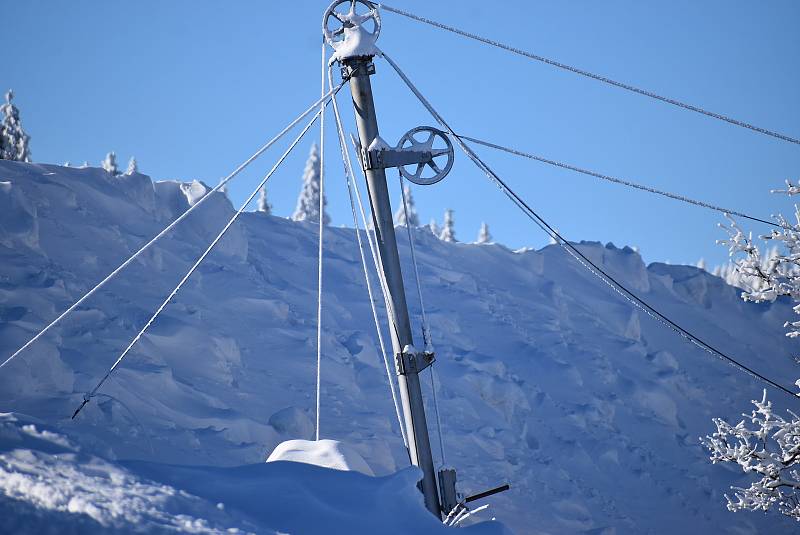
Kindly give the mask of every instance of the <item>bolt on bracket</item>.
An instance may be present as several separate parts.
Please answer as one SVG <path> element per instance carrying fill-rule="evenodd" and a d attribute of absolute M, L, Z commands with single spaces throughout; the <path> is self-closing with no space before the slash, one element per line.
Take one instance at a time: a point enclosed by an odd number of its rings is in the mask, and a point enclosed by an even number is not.
<path fill-rule="evenodd" d="M 396 371 L 398 375 L 407 375 L 410 373 L 419 373 L 432 364 L 435 360 L 435 354 L 431 352 L 422 352 L 418 353 L 410 352 L 404 352 L 395 355 Z"/>

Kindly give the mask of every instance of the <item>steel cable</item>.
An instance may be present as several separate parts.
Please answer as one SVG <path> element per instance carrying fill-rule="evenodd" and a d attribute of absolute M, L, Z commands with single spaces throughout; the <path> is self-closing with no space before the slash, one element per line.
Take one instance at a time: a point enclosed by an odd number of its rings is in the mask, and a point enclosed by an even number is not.
<path fill-rule="evenodd" d="M 208 255 L 222 238 L 273 174 L 322 113 L 321 109 L 313 117 L 280 158 L 222 229 L 206 249 L 199 257 L 142 328 L 131 341 L 104 376 L 90 392 L 84 395 L 82 403 L 75 411 L 72 417 L 74 419 L 85 405 L 94 397 L 102 386 L 158 317 Z"/>
<path fill-rule="evenodd" d="M 800 145 L 800 139 L 763 128 L 689 104 L 664 96 L 575 67 L 494 40 L 405 11 L 379 2 L 378 7 L 387 11 L 404 16 L 410 19 L 427 24 L 500 49 L 543 63 L 641 95 L 649 97 L 674 106 L 694 112 L 794 144 Z"/>
<path fill-rule="evenodd" d="M 0 369 L 6 365 L 34 343 L 42 336 L 111 280 L 133 261 L 165 235 L 208 199 L 212 193 L 218 191 L 282 137 L 327 98 L 339 90 L 344 83 L 343 81 L 337 88 L 333 89 L 309 107 L 281 131 L 226 177 L 222 179 L 219 183 L 161 231 L 86 293 L 23 345 L 4 361 L 0 365 Z"/>
<path fill-rule="evenodd" d="M 533 221 L 558 243 L 584 267 L 631 303 L 651 317 L 710 354 L 719 358 L 755 378 L 795 398 L 799 396 L 786 387 L 770 379 L 704 341 L 660 312 L 593 262 L 571 243 L 566 240 L 538 214 L 497 175 L 483 161 L 454 131 L 393 60 L 384 52 L 383 57 L 392 67 L 412 92 L 440 125 L 453 136 L 461 149 L 489 179 L 497 185 L 501 190 L 527 217 Z"/>
<path fill-rule="evenodd" d="M 683 195 L 673 193 L 629 181 L 582 168 L 569 164 L 549 159 L 500 145 L 463 135 L 458 135 L 461 139 L 515 155 L 541 162 L 553 166 L 565 169 L 636 189 L 659 195 L 726 214 L 733 215 L 779 228 L 781 226 L 770 221 L 733 210 L 687 197 Z"/>

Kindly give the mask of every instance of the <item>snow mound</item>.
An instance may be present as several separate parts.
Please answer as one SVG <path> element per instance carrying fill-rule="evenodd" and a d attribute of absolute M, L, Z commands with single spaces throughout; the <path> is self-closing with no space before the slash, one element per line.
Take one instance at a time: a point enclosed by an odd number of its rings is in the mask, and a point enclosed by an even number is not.
<path fill-rule="evenodd" d="M 359 453 L 349 446 L 336 440 L 324 439 L 316 441 L 294 439 L 280 443 L 267 459 L 267 463 L 279 461 L 286 461 L 309 464 L 344 471 L 355 471 L 370 476 L 374 476 L 373 471 Z"/>
<path fill-rule="evenodd" d="M 149 462 L 114 463 L 95 455 L 77 451 L 67 438 L 47 425 L 22 414 L 0 414 L 0 533 L 20 535 L 63 535 L 148 533 L 243 534 L 340 534 L 367 533 L 436 535 L 446 533 L 446 529 L 427 512 L 415 485 L 420 476 L 418 469 L 407 469 L 387 477 L 379 478 L 298 463 L 270 463 L 229 468 L 176 466 Z M 496 521 L 468 527 L 467 533 L 474 535 L 502 535 L 508 532 Z"/>

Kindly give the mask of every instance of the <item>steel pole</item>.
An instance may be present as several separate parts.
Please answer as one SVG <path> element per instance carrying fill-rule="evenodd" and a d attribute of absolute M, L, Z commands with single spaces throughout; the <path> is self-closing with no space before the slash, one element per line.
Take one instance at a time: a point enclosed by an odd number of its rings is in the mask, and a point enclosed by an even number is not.
<path fill-rule="evenodd" d="M 376 237 L 392 306 L 390 327 L 393 350 L 396 356 L 402 354 L 405 346 L 413 346 L 413 341 L 393 221 L 393 214 L 389 198 L 385 169 L 369 169 L 365 171 Z M 422 488 L 426 507 L 441 520 L 438 491 L 419 376 L 415 370 L 398 376 L 411 463 L 423 470 Z M 350 74 L 350 85 L 361 147 L 368 148 L 379 133 L 369 73 L 374 71 L 371 57 L 360 57 L 347 60 L 345 65 Z"/>

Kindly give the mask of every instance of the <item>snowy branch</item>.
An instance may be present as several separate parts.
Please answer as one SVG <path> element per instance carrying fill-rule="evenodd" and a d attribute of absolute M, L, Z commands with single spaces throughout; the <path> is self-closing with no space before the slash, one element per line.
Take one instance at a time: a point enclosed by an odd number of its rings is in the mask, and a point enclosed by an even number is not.
<path fill-rule="evenodd" d="M 753 400 L 754 410 L 736 425 L 732 425 L 719 418 L 714 419 L 717 431 L 701 440 L 702 444 L 710 451 L 710 460 L 714 463 L 733 463 L 739 465 L 745 473 L 754 473 L 758 479 L 751 484 L 749 488 L 733 487 L 733 497 L 726 495 L 728 509 L 733 512 L 744 510 L 757 511 L 766 511 L 773 507 L 783 514 L 800 521 L 800 476 L 798 472 L 800 457 L 800 418 L 790 410 L 788 419 L 774 413 L 765 391 L 761 401 Z"/>
<path fill-rule="evenodd" d="M 787 296 L 800 303 L 800 211 L 795 204 L 794 221 L 789 221 L 783 215 L 773 216 L 779 228 L 759 237 L 766 242 L 770 242 L 782 245 L 782 253 L 775 247 L 766 255 L 762 254 L 761 248 L 756 244 L 751 234 L 746 234 L 732 216 L 725 214 L 729 222 L 728 226 L 719 225 L 729 234 L 727 239 L 717 242 L 728 247 L 730 257 L 734 259 L 739 286 L 743 288 L 742 298 L 746 301 L 755 302 L 771 302 L 781 296 Z M 786 335 L 793 338 L 800 336 L 800 321 L 787 321 L 784 325 L 789 331 Z M 790 195 L 800 193 L 800 187 L 786 180 L 787 190 L 772 190 Z M 793 309 L 800 315 L 800 304 Z"/>

